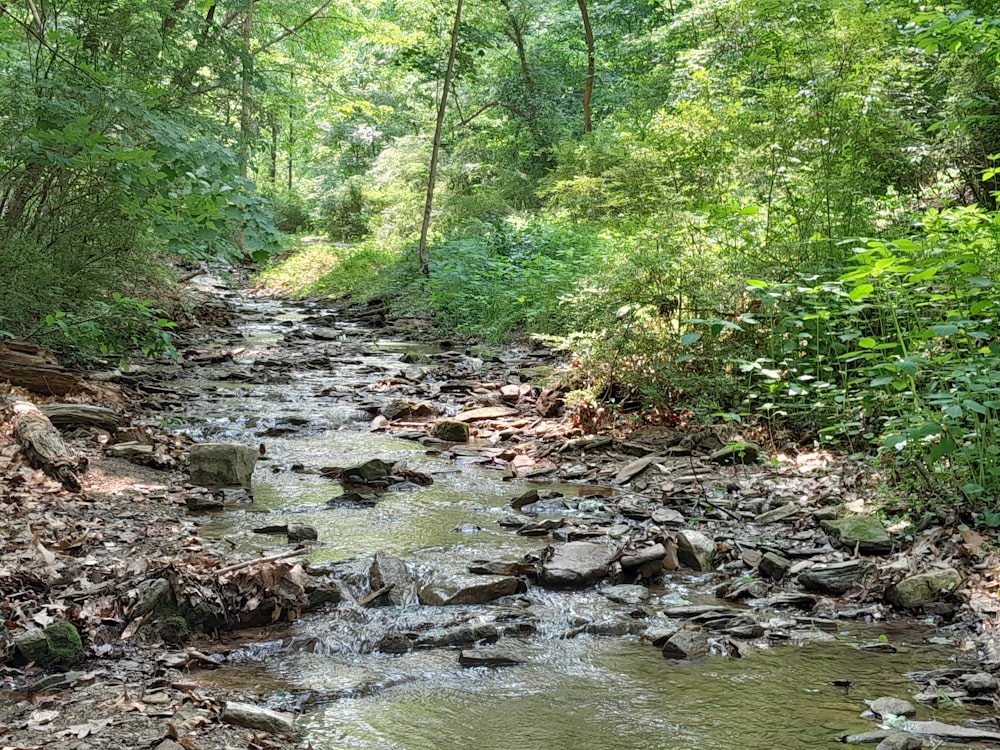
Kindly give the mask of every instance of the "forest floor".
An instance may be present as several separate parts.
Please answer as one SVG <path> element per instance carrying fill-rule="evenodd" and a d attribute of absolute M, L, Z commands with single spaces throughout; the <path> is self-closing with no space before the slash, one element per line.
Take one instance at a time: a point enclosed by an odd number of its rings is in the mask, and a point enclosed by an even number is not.
<path fill-rule="evenodd" d="M 753 462 L 741 435 L 699 425 L 645 424 L 634 418 L 613 419 L 565 408 L 558 360 L 548 351 L 531 347 L 491 350 L 435 337 L 424 320 L 387 320 L 381 304 L 335 310 L 302 302 L 303 319 L 268 356 L 246 361 L 246 308 L 208 283 L 192 289 L 192 317 L 179 339 L 179 362 L 91 374 L 76 392 L 43 393 L 34 378 L 31 390 L 14 381 L 5 398 L 11 403 L 99 405 L 117 414 L 116 424 L 59 424 L 67 449 L 80 463 L 78 490 L 32 466 L 16 434 L 10 408 L 0 423 L 0 511 L 3 515 L 0 561 L 0 746 L 7 748 L 154 748 L 158 750 L 307 747 L 309 743 L 281 724 L 285 712 L 253 711 L 264 699 L 252 684 L 240 689 L 202 678 L 225 666 L 226 656 L 255 639 L 272 639 L 304 612 L 352 598 L 351 606 L 368 606 L 379 591 L 350 590 L 304 560 L 315 547 L 290 544 L 279 553 L 254 558 L 200 532 L 206 509 L 239 501 L 239 490 L 211 491 L 191 484 L 185 470 L 193 437 L 175 429 L 193 393 L 182 377 L 269 383 L 304 369 L 322 375 L 350 355 L 362 363 L 354 382 L 338 382 L 316 395 L 373 417 L 357 429 L 387 431 L 416 441 L 444 457 L 525 479 L 566 481 L 613 490 L 609 504 L 626 538 L 609 569 L 622 579 L 622 560 L 661 549 L 654 571 L 631 574 L 647 582 L 684 564 L 688 529 L 703 531 L 720 601 L 771 608 L 789 604 L 809 612 L 789 625 L 816 628 L 839 619 L 883 621 L 908 615 L 930 619 L 986 674 L 1000 668 L 998 558 L 993 537 L 926 517 L 918 525 L 878 523 L 877 544 L 828 523 L 878 510 L 881 479 L 870 463 L 813 451 L 764 446 Z M 19 638 L 67 621 L 82 635 L 82 651 L 46 662 L 26 658 Z M 572 519 L 549 523 L 528 512 L 517 533 L 540 536 L 542 544 L 610 536 L 609 526 Z M 959 587 L 934 591 L 905 612 L 899 608 L 899 582 L 942 570 L 957 572 Z M 365 346 L 384 338 L 432 345 L 429 354 L 404 354 L 390 370 L 362 356 Z M 458 445 L 433 437 L 442 418 L 469 426 L 472 442 Z M 753 642 L 734 629 L 721 648 L 738 656 Z M 163 580 L 175 614 L 151 629 L 160 610 Z M 511 510 L 526 512 L 547 498 L 535 495 L 514 503 Z M 996 682 L 972 695 L 979 703 L 996 700 Z M 261 439 L 296 428 L 293 422 L 260 429 Z M 786 568 L 763 576 L 765 557 Z"/>

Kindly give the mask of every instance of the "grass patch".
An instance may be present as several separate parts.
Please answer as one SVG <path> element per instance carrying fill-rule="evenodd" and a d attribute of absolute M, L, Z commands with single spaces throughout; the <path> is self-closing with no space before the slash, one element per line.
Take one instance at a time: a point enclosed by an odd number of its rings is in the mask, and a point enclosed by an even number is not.
<path fill-rule="evenodd" d="M 359 301 L 397 289 L 405 279 L 414 275 L 413 261 L 400 251 L 381 248 L 370 242 L 348 245 L 335 244 L 317 237 L 298 237 L 290 239 L 287 251 L 274 260 L 258 275 L 256 286 L 261 289 L 298 298 L 313 297 L 344 298 Z"/>

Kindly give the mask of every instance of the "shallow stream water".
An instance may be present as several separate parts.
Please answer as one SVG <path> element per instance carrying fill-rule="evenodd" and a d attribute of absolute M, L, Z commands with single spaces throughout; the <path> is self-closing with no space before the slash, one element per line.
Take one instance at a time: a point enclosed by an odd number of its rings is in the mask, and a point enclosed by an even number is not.
<path fill-rule="evenodd" d="M 205 679 L 260 690 L 281 707 L 284 695 L 310 690 L 329 697 L 306 711 L 299 721 L 314 749 L 379 748 L 404 750 L 565 748 L 571 750 L 840 748 L 837 735 L 875 728 L 859 716 L 867 700 L 886 695 L 908 698 L 916 689 L 904 672 L 945 666 L 956 657 L 944 633 L 920 622 L 868 624 L 840 621 L 836 632 L 809 631 L 790 645 L 771 643 L 740 660 L 716 656 L 691 663 L 670 662 L 636 636 L 614 637 L 584 634 L 566 637 L 577 623 L 624 616 L 630 607 L 613 604 L 595 591 L 565 593 L 531 589 L 518 604 L 539 623 L 534 635 L 498 644 L 524 658 L 524 665 L 501 669 L 460 668 L 455 649 L 418 650 L 400 656 L 372 653 L 365 646 L 389 629 L 460 620 L 474 625 L 503 614 L 500 607 L 374 608 L 360 622 L 331 615 L 309 615 L 275 641 L 246 648 L 245 658 Z M 192 368 L 181 383 L 194 394 L 179 428 L 202 440 L 265 441 L 267 456 L 255 471 L 252 503 L 206 518 L 202 533 L 226 538 L 238 550 L 280 550 L 285 538 L 253 534 L 253 527 L 298 522 L 316 527 L 321 541 L 311 559 L 366 570 L 366 560 L 379 549 L 398 555 L 422 569 L 460 573 L 472 559 L 516 559 L 546 544 L 502 530 L 496 522 L 510 511 L 509 502 L 532 484 L 504 481 L 500 474 L 429 454 L 420 444 L 368 431 L 369 416 L 356 405 L 372 396 L 366 385 L 400 371 L 399 357 L 410 345 L 345 325 L 343 341 L 310 343 L 318 350 L 339 346 L 342 367 L 294 370 L 274 382 L 248 383 L 216 378 L 211 368 Z M 375 457 L 398 461 L 435 477 L 433 486 L 413 492 L 388 493 L 372 509 L 326 505 L 342 488 L 317 472 L 320 467 L 354 465 Z M 303 328 L 303 310 L 296 305 L 235 297 L 246 317 L 235 363 L 240 368 L 288 356 L 284 341 Z M 671 574 L 650 604 L 712 602 L 712 575 Z M 897 654 L 858 650 L 858 643 L 878 638 L 897 647 Z M 331 389 L 357 392 L 355 399 L 332 400 L 320 392 Z M 964 715 L 958 710 L 933 712 L 934 719 L 954 720 Z M 564 484 L 565 494 L 590 494 L 595 488 Z"/>

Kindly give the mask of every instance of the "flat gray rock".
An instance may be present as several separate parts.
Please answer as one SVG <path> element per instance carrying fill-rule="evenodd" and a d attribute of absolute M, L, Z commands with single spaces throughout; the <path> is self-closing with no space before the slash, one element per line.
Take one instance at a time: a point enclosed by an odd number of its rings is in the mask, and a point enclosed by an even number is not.
<path fill-rule="evenodd" d="M 578 542 L 570 542 L 553 548 L 548 560 L 543 563 L 538 580 L 541 585 L 556 588 L 575 588 L 584 587 L 598 581 L 606 575 L 611 561 L 611 553 L 604 543 Z"/>
<path fill-rule="evenodd" d="M 446 577 L 436 577 L 419 589 L 419 599 L 421 604 L 433 606 L 482 604 L 516 593 L 521 585 L 517 578 L 506 576 L 490 576 L 457 574 Z"/>
<path fill-rule="evenodd" d="M 293 734 L 295 731 L 293 715 L 264 708 L 249 703 L 227 702 L 224 707 L 221 718 L 223 722 L 252 729 L 278 734 Z"/>

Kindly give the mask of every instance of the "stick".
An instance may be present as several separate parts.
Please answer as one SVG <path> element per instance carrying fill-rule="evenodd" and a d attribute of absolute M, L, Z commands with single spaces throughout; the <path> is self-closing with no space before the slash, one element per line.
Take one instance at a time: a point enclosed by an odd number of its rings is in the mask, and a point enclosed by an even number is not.
<path fill-rule="evenodd" d="M 371 593 L 358 602 L 359 606 L 364 607 L 391 590 L 395 587 L 395 583 L 391 583 Z"/>
<path fill-rule="evenodd" d="M 213 571 L 216 575 L 223 575 L 250 567 L 259 563 L 267 563 L 305 554 L 309 551 L 302 549 L 296 549 L 275 555 L 259 558 L 230 565 Z"/>

